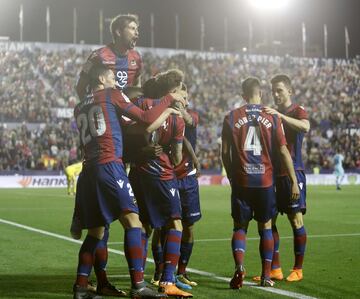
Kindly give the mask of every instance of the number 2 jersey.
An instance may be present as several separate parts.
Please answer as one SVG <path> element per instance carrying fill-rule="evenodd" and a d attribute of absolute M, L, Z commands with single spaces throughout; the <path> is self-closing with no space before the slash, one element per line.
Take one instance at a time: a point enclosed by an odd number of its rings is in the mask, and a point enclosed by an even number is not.
<path fill-rule="evenodd" d="M 124 115 L 136 121 L 147 124 L 154 122 L 167 107 L 172 103 L 173 99 L 170 95 L 163 98 L 159 105 L 148 111 L 144 111 L 134 105 L 120 90 L 109 88 L 103 90 L 97 91 L 87 97 L 75 107 L 74 114 L 80 134 L 80 142 L 84 155 L 84 166 L 95 163 L 102 164 L 114 161 L 122 162 L 123 142 L 122 131 L 119 119 Z"/>
<path fill-rule="evenodd" d="M 142 67 L 142 62 L 141 55 L 136 50 L 132 49 L 128 50 L 126 54 L 122 55 L 116 53 L 113 44 L 110 44 L 95 50 L 91 53 L 83 67 L 83 72 L 88 74 L 93 65 L 103 65 L 113 71 L 115 75 L 117 89 L 118 88 L 122 90 L 128 86 L 132 86 L 141 73 Z"/>
<path fill-rule="evenodd" d="M 274 173 L 273 160 L 278 148 L 283 145 L 286 145 L 286 141 L 281 120 L 275 115 L 266 114 L 262 105 L 248 104 L 237 109 L 233 110 L 224 118 L 222 134 L 223 141 L 226 139 L 230 147 L 232 164 L 230 177 L 232 178 L 232 183 L 243 187 L 260 188 L 265 188 L 274 184 Z"/>

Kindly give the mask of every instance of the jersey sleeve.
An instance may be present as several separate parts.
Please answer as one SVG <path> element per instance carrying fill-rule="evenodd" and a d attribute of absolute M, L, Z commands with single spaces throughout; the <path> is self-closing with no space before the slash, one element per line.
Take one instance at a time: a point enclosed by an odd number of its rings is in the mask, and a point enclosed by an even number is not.
<path fill-rule="evenodd" d="M 275 130 L 275 134 L 277 143 L 279 147 L 284 146 L 282 145 L 287 145 L 287 142 L 285 136 L 283 125 L 281 119 L 275 116 L 274 118 Z"/>

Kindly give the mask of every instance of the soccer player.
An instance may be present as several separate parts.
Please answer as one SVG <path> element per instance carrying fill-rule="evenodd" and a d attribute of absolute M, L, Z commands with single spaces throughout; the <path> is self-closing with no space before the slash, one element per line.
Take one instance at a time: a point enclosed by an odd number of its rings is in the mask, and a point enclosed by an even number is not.
<path fill-rule="evenodd" d="M 68 195 L 75 195 L 76 193 L 76 186 L 77 178 L 79 175 L 82 169 L 82 162 L 77 162 L 66 167 L 64 171 L 66 176 L 67 182 L 67 189 Z"/>
<path fill-rule="evenodd" d="M 79 177 L 76 198 L 79 208 L 78 212 L 82 227 L 88 229 L 88 233 L 80 249 L 77 276 L 74 286 L 74 298 L 101 298 L 87 290 L 88 279 L 94 260 L 95 251 L 102 240 L 104 236 L 105 227 L 118 218 L 125 230 L 125 253 L 128 263 L 132 286 L 131 291 L 131 298 L 157 298 L 165 296 L 148 288 L 144 283 L 142 266 L 141 223 L 138 216 L 138 209 L 134 201 L 132 190 L 124 169 L 122 161 L 122 132 L 119 119 L 123 114 L 137 121 L 150 125 L 147 130 L 151 132 L 160 126 L 167 117 L 172 113 L 178 114 L 177 110 L 168 107 L 178 95 L 173 94 L 166 96 L 158 106 L 146 112 L 138 108 L 130 102 L 122 92 L 115 88 L 115 77 L 113 72 L 104 66 L 98 66 L 91 70 L 90 75 L 93 94 L 82 101 L 75 107 L 74 114 L 80 133 L 80 143 L 84 153 L 83 169 Z"/>
<path fill-rule="evenodd" d="M 84 65 L 76 86 L 76 90 L 80 100 L 84 99 L 85 95 L 91 93 L 90 82 L 90 71 L 92 67 L 102 65 L 112 70 L 116 78 L 116 87 L 121 90 L 129 86 L 136 86 L 140 85 L 141 72 L 142 68 L 142 60 L 140 54 L 134 49 L 139 36 L 138 28 L 139 26 L 139 20 L 137 15 L 127 14 L 115 16 L 110 24 L 110 30 L 113 38 L 113 42 L 92 52 Z M 110 228 L 106 227 L 103 241 L 96 253 L 95 267 L 97 276 L 99 292 L 105 295 L 124 295 L 124 292 L 119 293 L 108 281 L 106 275 L 106 268 L 108 256 L 107 243 Z M 70 230 L 73 237 L 79 239 L 81 236 L 81 228 L 78 220 L 75 216 L 76 212 L 76 207 L 75 207 Z"/>
<path fill-rule="evenodd" d="M 301 152 L 304 134 L 308 132 L 310 128 L 310 124 L 308 120 L 308 115 L 303 107 L 293 103 L 291 98 L 293 91 L 290 78 L 286 75 L 280 74 L 271 79 L 273 97 L 279 111 L 268 107 L 264 110 L 282 120 L 288 147 L 292 160 L 300 190 L 300 197 L 295 202 L 292 198 L 291 185 L 289 178 L 289 173 L 282 162 L 276 178 L 276 193 L 278 209 L 279 213 L 286 213 L 293 230 L 294 242 L 293 241 L 295 260 L 294 265 L 289 276 L 285 279 L 290 282 L 303 280 L 303 272 L 302 270 L 306 244 L 307 234 L 304 226 L 303 215 L 306 211 L 306 180 L 302 158 L 302 152 Z M 276 224 L 276 217 L 274 217 L 272 226 L 274 243 L 274 253 L 270 278 L 277 280 L 283 280 L 283 275 L 280 264 L 279 251 L 279 236 Z"/>
<path fill-rule="evenodd" d="M 174 166 L 179 165 L 182 160 L 182 149 L 184 134 L 185 124 L 183 119 L 177 116 L 170 116 L 162 125 L 159 129 L 154 132 L 151 137 L 151 143 L 160 145 L 164 150 L 159 156 L 153 159 L 149 159 L 137 167 L 140 174 L 140 183 L 143 189 L 143 195 L 150 224 L 152 228 L 159 229 L 163 228 L 162 240 L 163 240 L 161 248 L 163 252 L 164 264 L 159 284 L 159 289 L 169 296 L 192 297 L 192 294 L 182 291 L 176 287 L 174 277 L 175 272 L 179 259 L 182 233 L 181 212 L 181 206 L 177 180 L 174 174 Z M 183 73 L 177 70 L 170 70 L 156 76 L 155 80 L 149 82 L 143 86 L 145 95 L 154 98 L 166 94 L 170 91 L 180 91 L 182 86 L 183 77 Z M 156 100 L 152 101 L 140 99 L 139 106 L 145 110 L 156 104 Z"/>
<path fill-rule="evenodd" d="M 232 247 L 235 264 L 235 272 L 230 284 L 230 288 L 238 289 L 242 286 L 245 275 L 244 262 L 244 256 L 246 244 L 246 235 L 249 222 L 253 217 L 257 222 L 260 239 L 259 249 L 262 263 L 261 286 L 273 286 L 274 282 L 270 278 L 271 263 L 274 245 L 271 227 L 271 219 L 277 214 L 273 175 L 273 156 L 275 151 L 279 150 L 282 160 L 290 173 L 292 200 L 297 199 L 299 192 L 296 178 L 287 147 L 281 121 L 277 116 L 266 113 L 261 103 L 260 81 L 256 78 L 249 77 L 242 84 L 243 97 L 246 102 L 244 106 L 233 110 L 225 116 L 222 133 L 222 159 L 229 180 L 231 184 L 231 208 L 234 227 L 232 241 Z"/>
<path fill-rule="evenodd" d="M 197 134 L 197 126 L 199 122 L 199 117 L 198 113 L 190 109 L 181 110 L 183 118 L 185 122 L 185 132 L 183 158 L 181 162 L 174 170 L 178 180 L 180 197 L 182 210 L 182 219 L 183 231 L 180 252 L 181 254 L 179 260 L 176 279 L 177 286 L 186 289 L 190 289 L 194 286 L 198 286 L 196 282 L 191 280 L 186 272 L 186 268 L 189 262 L 192 253 L 194 242 L 194 225 L 201 217 L 199 190 L 199 187 L 197 178 L 200 174 L 200 165 L 195 153 Z M 185 84 L 182 84 L 184 90 L 187 90 Z"/>
<path fill-rule="evenodd" d="M 337 190 L 341 190 L 341 188 L 340 186 L 343 180 L 344 176 L 344 172 L 343 163 L 344 157 L 341 153 L 341 150 L 339 150 L 337 154 L 336 153 L 333 159 L 334 167 L 334 173 L 336 177 L 336 188 Z"/>
<path fill-rule="evenodd" d="M 138 16 L 130 14 L 118 15 L 111 21 L 110 28 L 113 40 L 113 42 L 92 52 L 82 69 L 76 88 L 77 94 L 82 101 L 88 90 L 90 78 L 89 77 L 89 73 L 93 65 L 103 65 L 112 70 L 116 78 L 116 87 L 122 90 L 128 86 L 136 86 L 140 85 L 141 72 L 142 68 L 142 60 L 140 55 L 134 48 L 139 37 L 138 26 L 139 28 L 139 23 Z"/>

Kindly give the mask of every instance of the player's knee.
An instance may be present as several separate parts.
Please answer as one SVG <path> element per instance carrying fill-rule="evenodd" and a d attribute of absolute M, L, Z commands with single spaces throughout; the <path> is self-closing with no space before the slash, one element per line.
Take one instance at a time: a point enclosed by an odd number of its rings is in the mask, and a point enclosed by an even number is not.
<path fill-rule="evenodd" d="M 104 232 L 105 228 L 102 226 L 103 227 L 99 227 L 88 229 L 88 235 L 89 235 L 93 237 L 99 239 L 97 240 L 102 240 L 104 236 Z"/>
<path fill-rule="evenodd" d="M 270 229 L 272 228 L 272 221 L 271 219 L 266 222 L 258 222 L 258 228 L 259 230 Z"/>
<path fill-rule="evenodd" d="M 182 224 L 181 219 L 174 219 L 170 220 L 170 221 L 167 226 L 168 229 L 174 229 L 180 231 L 184 230 L 183 229 L 183 228 Z"/>
<path fill-rule="evenodd" d="M 142 228 L 142 224 L 139 218 L 138 214 L 137 214 L 133 212 L 130 212 L 126 213 L 122 213 L 119 218 L 119 220 L 125 229 L 132 228 Z"/>
<path fill-rule="evenodd" d="M 288 214 L 288 218 L 293 229 L 298 229 L 304 226 L 303 217 L 301 212 L 299 212 L 292 214 Z"/>

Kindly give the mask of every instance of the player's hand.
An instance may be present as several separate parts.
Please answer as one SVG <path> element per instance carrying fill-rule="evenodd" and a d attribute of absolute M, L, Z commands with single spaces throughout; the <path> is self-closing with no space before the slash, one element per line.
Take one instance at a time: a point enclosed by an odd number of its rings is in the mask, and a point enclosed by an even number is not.
<path fill-rule="evenodd" d="M 150 144 L 145 147 L 142 148 L 142 152 L 145 156 L 146 157 L 150 159 L 154 159 L 160 156 L 163 152 L 163 147 L 158 144 Z"/>
<path fill-rule="evenodd" d="M 197 161 L 193 161 L 193 166 L 196 170 L 196 177 L 200 177 L 201 175 L 201 165 L 197 159 L 195 160 Z"/>
<path fill-rule="evenodd" d="M 187 93 L 185 91 L 179 90 L 181 91 L 178 91 L 174 93 L 170 93 L 170 94 L 173 98 L 175 102 L 177 101 L 181 102 L 184 107 L 187 105 Z"/>
<path fill-rule="evenodd" d="M 292 191 L 291 200 L 294 201 L 295 201 L 299 199 L 300 197 L 300 190 L 298 184 L 292 184 L 292 188 L 291 193 Z"/>
<path fill-rule="evenodd" d="M 272 115 L 279 115 L 277 116 L 281 117 L 281 113 L 274 109 L 266 106 L 267 107 L 264 107 L 265 112 Z"/>

